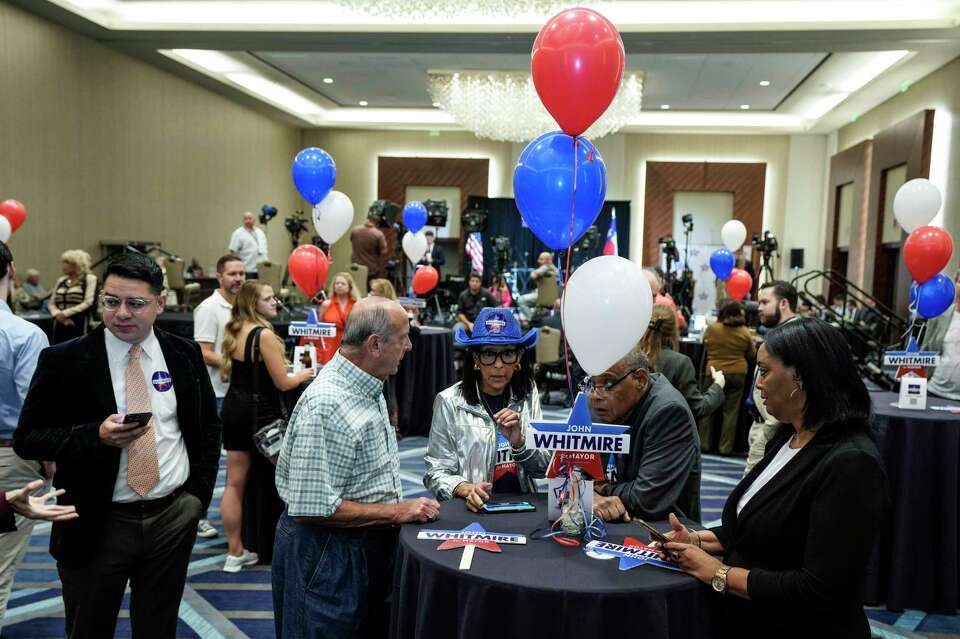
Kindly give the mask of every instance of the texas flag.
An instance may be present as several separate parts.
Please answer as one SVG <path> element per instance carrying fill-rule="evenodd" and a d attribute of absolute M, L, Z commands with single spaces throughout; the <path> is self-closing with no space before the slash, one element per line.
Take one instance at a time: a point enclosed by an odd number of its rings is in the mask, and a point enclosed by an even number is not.
<path fill-rule="evenodd" d="M 602 251 L 602 255 L 618 255 L 617 235 L 615 211 L 613 209 L 611 216 L 611 222 Z"/>

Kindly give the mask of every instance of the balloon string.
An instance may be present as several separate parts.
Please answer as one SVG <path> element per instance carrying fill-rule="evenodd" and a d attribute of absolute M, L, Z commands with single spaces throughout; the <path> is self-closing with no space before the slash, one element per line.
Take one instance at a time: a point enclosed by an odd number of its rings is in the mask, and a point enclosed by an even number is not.
<path fill-rule="evenodd" d="M 569 231 L 566 264 L 562 279 L 563 289 L 561 300 L 561 326 L 565 317 L 565 302 L 571 262 L 575 217 L 575 209 L 577 185 L 579 137 L 574 137 L 573 169 L 571 215 Z M 565 330 L 563 331 L 564 359 L 567 385 L 570 401 L 573 402 L 573 387 L 568 344 Z"/>

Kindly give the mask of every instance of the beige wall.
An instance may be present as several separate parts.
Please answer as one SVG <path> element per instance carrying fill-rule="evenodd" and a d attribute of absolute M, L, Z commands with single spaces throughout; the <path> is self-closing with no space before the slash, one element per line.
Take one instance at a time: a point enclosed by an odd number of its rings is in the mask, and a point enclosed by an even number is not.
<path fill-rule="evenodd" d="M 908 88 L 906 92 L 901 93 L 868 112 L 859 116 L 857 120 L 840 129 L 837 134 L 839 150 L 846 149 L 874 136 L 880 131 L 925 109 L 935 109 L 935 114 L 930 173 L 930 180 L 940 188 L 944 198 L 944 204 L 940 214 L 934 223 L 944 226 L 954 237 L 960 237 L 960 57 L 937 70 Z M 955 250 L 951 265 L 954 269 L 960 261 L 960 251 Z"/>
<path fill-rule="evenodd" d="M 25 225 L 10 240 L 19 269 L 40 268 L 48 285 L 59 272 L 59 255 L 66 248 L 83 248 L 98 260 L 100 240 L 157 240 L 167 249 L 186 258 L 198 257 L 206 267 L 225 252 L 230 233 L 240 224 L 241 213 L 271 202 L 285 216 L 299 203 L 288 173 L 299 143 L 300 132 L 157 69 L 13 7 L 0 3 L 0 132 L 3 159 L 0 163 L 0 197 L 22 200 L 29 214 Z M 269 225 L 271 255 L 284 261 L 290 247 L 280 218 Z"/>

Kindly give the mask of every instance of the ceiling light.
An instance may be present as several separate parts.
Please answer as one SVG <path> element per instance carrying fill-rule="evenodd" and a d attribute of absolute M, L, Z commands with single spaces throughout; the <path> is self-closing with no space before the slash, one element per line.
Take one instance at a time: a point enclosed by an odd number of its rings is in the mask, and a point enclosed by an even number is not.
<path fill-rule="evenodd" d="M 823 91 L 820 95 L 815 97 L 810 105 L 806 107 L 804 116 L 815 121 L 822 117 L 853 94 L 874 80 L 908 55 L 910 51 L 902 50 L 893 51 L 861 52 L 852 55 L 859 56 L 856 66 L 851 68 L 849 72 L 843 75 L 843 79 L 841 83 L 821 85 Z"/>
<path fill-rule="evenodd" d="M 333 78 L 326 77 L 321 81 L 325 84 L 332 84 L 333 82 Z"/>
<path fill-rule="evenodd" d="M 369 102 L 365 100 L 361 100 L 358 104 L 363 107 L 368 106 Z"/>
<path fill-rule="evenodd" d="M 443 105 L 443 110 L 451 115 L 458 124 L 480 137 L 501 141 L 527 142 L 544 133 L 557 129 L 557 124 L 544 107 L 534 87 L 530 73 L 514 72 L 463 71 L 454 73 L 436 71 L 429 74 L 428 90 L 432 100 Z M 642 82 L 639 74 L 631 73 L 623 76 L 619 89 L 610 106 L 584 134 L 587 138 L 594 139 L 616 132 L 641 110 Z"/>
<path fill-rule="evenodd" d="M 178 58 L 191 64 L 202 68 L 210 72 L 219 74 L 232 72 L 249 71 L 248 67 L 231 56 L 220 51 L 192 49 L 173 49 L 160 52 L 170 57 Z"/>
<path fill-rule="evenodd" d="M 433 102 L 432 105 L 435 108 L 441 108 L 441 104 L 438 102 Z"/>
<path fill-rule="evenodd" d="M 672 107 L 668 104 L 661 104 L 660 109 L 664 110 L 668 110 Z"/>
<path fill-rule="evenodd" d="M 748 104 L 741 104 L 739 108 L 742 110 L 748 110 L 750 109 L 750 105 Z"/>
<path fill-rule="evenodd" d="M 318 105 L 288 88 L 261 76 L 251 73 L 227 73 L 226 78 L 236 84 L 280 107 L 298 114 L 308 115 L 320 113 L 324 110 Z"/>
<path fill-rule="evenodd" d="M 772 83 L 768 80 L 763 80 L 759 82 L 760 87 L 761 86 L 763 86 L 765 87 L 770 85 Z"/>

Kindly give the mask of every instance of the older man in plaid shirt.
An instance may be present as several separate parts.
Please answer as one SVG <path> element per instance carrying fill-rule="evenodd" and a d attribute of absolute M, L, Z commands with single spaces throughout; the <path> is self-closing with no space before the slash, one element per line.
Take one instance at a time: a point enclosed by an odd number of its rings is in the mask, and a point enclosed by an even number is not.
<path fill-rule="evenodd" d="M 383 379 L 397 371 L 401 358 L 411 348 L 407 315 L 398 303 L 382 298 L 368 298 L 356 304 L 348 318 L 340 351 L 326 364 L 302 396 L 292 416 L 276 471 L 277 489 L 288 507 L 278 523 L 272 575 L 276 633 L 278 637 L 320 637 L 327 639 L 358 636 L 384 636 L 389 615 L 386 599 L 390 591 L 397 536 L 396 524 L 429 521 L 439 515 L 439 503 L 425 498 L 402 501 L 397 443 L 382 393 Z"/>

